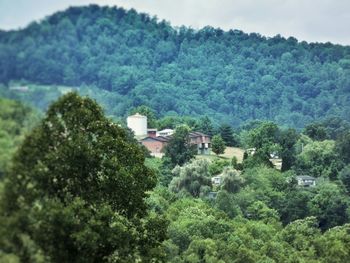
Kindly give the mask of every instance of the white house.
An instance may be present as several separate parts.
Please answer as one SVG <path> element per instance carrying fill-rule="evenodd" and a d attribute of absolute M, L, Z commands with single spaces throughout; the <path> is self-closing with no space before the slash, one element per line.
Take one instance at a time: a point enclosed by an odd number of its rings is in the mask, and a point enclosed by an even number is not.
<path fill-rule="evenodd" d="M 312 187 L 316 186 L 316 179 L 314 177 L 308 176 L 296 176 L 297 180 L 298 186 L 307 187 Z"/>
<path fill-rule="evenodd" d="M 221 185 L 222 181 L 222 176 L 218 175 L 220 176 L 216 176 L 211 178 L 212 184 L 218 186 L 216 185 Z"/>
<path fill-rule="evenodd" d="M 173 134 L 174 132 L 174 130 L 172 129 L 163 129 L 165 130 L 157 131 L 157 136 L 169 136 Z"/>

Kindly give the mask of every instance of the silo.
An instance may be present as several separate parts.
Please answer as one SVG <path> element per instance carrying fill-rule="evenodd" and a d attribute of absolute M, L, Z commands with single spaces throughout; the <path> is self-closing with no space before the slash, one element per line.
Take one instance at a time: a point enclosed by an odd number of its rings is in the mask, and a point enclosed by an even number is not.
<path fill-rule="evenodd" d="M 137 114 L 128 117 L 127 120 L 127 126 L 134 132 L 135 136 L 142 136 L 147 135 L 147 117 L 139 114 L 140 113 L 135 113 Z"/>

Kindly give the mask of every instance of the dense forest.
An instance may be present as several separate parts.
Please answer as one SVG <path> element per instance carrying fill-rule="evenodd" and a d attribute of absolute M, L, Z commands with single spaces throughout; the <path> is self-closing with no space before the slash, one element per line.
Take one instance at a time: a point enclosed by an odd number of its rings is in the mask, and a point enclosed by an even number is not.
<path fill-rule="evenodd" d="M 176 28 L 154 17 L 121 8 L 92 5 L 86 7 L 73 7 L 14 31 L 0 31 L 0 263 L 93 263 L 97 262 L 116 263 L 150 262 L 191 263 L 344 263 L 350 260 L 350 78 L 350 46 L 299 42 L 294 38 L 273 37 L 269 38 L 236 30 L 225 31 L 208 27 L 198 30 L 184 27 Z M 162 158 L 154 158 L 125 125 L 125 115 L 135 113 L 146 115 L 149 128 L 171 128 L 175 131 L 168 141 Z M 211 136 L 211 155 L 199 155 L 189 137 L 194 130 Z M 242 156 L 225 155 L 227 149 L 239 151 Z M 310 185 L 300 184 L 300 177 L 313 181 Z"/>
<path fill-rule="evenodd" d="M 49 106 L 45 116 L 33 119 L 37 115 L 33 110 L 14 101 L 2 100 L 0 139 L 17 142 L 11 149 L 12 158 L 0 163 L 3 173 L 0 179 L 0 262 L 12 263 L 25 262 L 36 263 L 57 262 L 125 262 L 242 263 L 338 263 L 349 262 L 350 251 L 350 125 L 338 119 L 323 123 L 311 123 L 300 133 L 293 129 L 280 127 L 273 122 L 257 121 L 245 126 L 236 134 L 225 125 L 213 130 L 209 117 L 203 117 L 197 124 L 186 119 L 179 120 L 174 134 L 165 150 L 165 156 L 161 159 L 150 157 L 133 137 L 130 131 L 111 121 L 96 102 L 87 97 L 81 97 L 76 93 L 68 93 Z M 222 139 L 226 146 L 237 142 L 246 148 L 255 147 L 254 155 L 246 152 L 242 161 L 215 156 L 196 156 L 188 142 L 191 125 L 202 130 L 206 129 Z M 317 179 L 314 187 L 304 187 L 297 184 L 297 175 L 310 175 Z M 283 161 L 282 170 L 274 169 L 270 161 L 270 152 L 278 152 Z M 220 175 L 223 183 L 214 185 L 212 178 Z M 153 117 L 152 121 L 161 125 L 166 120 Z M 8 127 L 17 128 L 12 130 L 4 137 Z M 145 107 L 133 110 L 150 110 Z"/>
<path fill-rule="evenodd" d="M 56 13 L 38 22 L 33 22 L 24 29 L 13 31 L 0 31 L 0 75 L 1 89 L 6 90 L 14 80 L 26 83 L 53 85 L 63 85 L 78 88 L 80 93 L 93 95 L 106 109 L 109 115 L 124 116 L 131 109 L 140 105 L 146 105 L 154 109 L 158 117 L 169 115 L 208 116 L 215 120 L 237 126 L 250 120 L 257 119 L 271 120 L 281 125 L 298 128 L 302 128 L 310 122 L 328 117 L 338 117 L 349 120 L 350 90 L 350 47 L 328 43 L 322 44 L 299 42 L 293 37 L 286 39 L 280 36 L 268 38 L 255 33 L 249 34 L 236 30 L 225 31 L 208 27 L 198 30 L 185 27 L 175 28 L 165 21 L 159 21 L 154 17 L 131 10 L 127 11 L 121 8 L 92 5 L 86 7 L 73 7 L 61 12 Z M 40 100 L 37 96 L 33 101 L 40 105 Z"/>

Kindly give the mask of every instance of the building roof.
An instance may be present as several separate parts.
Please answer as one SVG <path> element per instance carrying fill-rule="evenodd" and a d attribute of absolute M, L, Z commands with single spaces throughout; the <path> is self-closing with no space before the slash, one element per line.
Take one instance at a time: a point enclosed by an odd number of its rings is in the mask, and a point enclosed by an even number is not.
<path fill-rule="evenodd" d="M 167 136 L 158 136 L 156 137 L 146 137 L 141 140 L 142 141 L 148 140 L 152 140 L 162 142 L 167 142 L 169 141 L 171 137 Z"/>
<path fill-rule="evenodd" d="M 203 133 L 199 132 L 191 132 L 190 131 L 189 136 L 193 138 L 198 137 L 209 137 L 209 136 Z"/>
<path fill-rule="evenodd" d="M 128 116 L 128 118 L 132 117 L 133 118 L 147 118 L 147 117 L 138 113 L 135 114 L 130 116 Z"/>
<path fill-rule="evenodd" d="M 157 132 L 160 133 L 167 133 L 175 131 L 172 129 L 164 129 Z"/>
<path fill-rule="evenodd" d="M 314 177 L 306 175 L 300 175 L 302 176 L 297 176 L 297 179 L 308 180 L 316 180 Z"/>

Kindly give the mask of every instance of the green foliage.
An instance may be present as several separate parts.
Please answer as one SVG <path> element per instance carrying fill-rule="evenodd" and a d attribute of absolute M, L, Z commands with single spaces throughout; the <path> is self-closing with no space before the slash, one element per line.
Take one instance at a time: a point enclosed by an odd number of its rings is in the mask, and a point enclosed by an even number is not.
<path fill-rule="evenodd" d="M 325 140 L 323 141 L 315 141 L 306 145 L 301 153 L 297 156 L 296 163 L 294 168 L 298 173 L 312 176 L 317 177 L 323 177 L 333 179 L 337 177 L 338 172 L 342 169 L 343 165 L 341 159 L 336 150 L 335 146 L 335 142 L 330 140 Z"/>
<path fill-rule="evenodd" d="M 5 173 L 9 167 L 12 156 L 15 151 L 22 140 L 24 135 L 36 122 L 37 113 L 31 108 L 20 103 L 16 101 L 0 98 L 0 179 Z"/>
<path fill-rule="evenodd" d="M 235 137 L 234 138 L 234 133 L 232 128 L 230 125 L 226 124 L 222 124 L 219 128 L 219 133 L 221 137 L 224 141 L 227 147 L 228 146 L 237 146 L 238 144 L 238 143 Z"/>
<path fill-rule="evenodd" d="M 263 164 L 271 166 L 270 158 L 270 154 L 276 152 L 278 153 L 280 150 L 280 145 L 278 145 L 278 136 L 279 130 L 277 125 L 271 122 L 263 122 L 256 128 L 249 131 L 248 138 L 248 146 L 255 149 L 254 153 L 251 157 L 246 160 L 246 167 L 250 167 L 254 166 L 258 164 Z"/>
<path fill-rule="evenodd" d="M 222 154 L 224 153 L 226 148 L 225 143 L 221 136 L 219 135 L 214 135 L 211 141 L 211 148 L 213 152 L 217 155 Z"/>
<path fill-rule="evenodd" d="M 281 159 L 282 159 L 282 165 L 281 169 L 282 171 L 286 171 L 290 169 L 295 164 L 296 154 L 296 145 L 299 138 L 299 136 L 297 132 L 293 129 L 288 129 L 280 131 L 278 142 L 281 147 L 279 154 Z"/>
<path fill-rule="evenodd" d="M 242 176 L 235 170 L 229 167 L 226 167 L 223 171 L 221 175 L 222 176 L 222 180 L 221 189 L 226 191 L 230 193 L 238 193 L 244 184 L 244 180 Z"/>
<path fill-rule="evenodd" d="M 218 159 L 214 159 L 211 163 L 210 161 L 209 167 L 209 171 L 212 176 L 214 175 L 218 175 L 219 174 L 223 171 L 225 167 L 229 166 L 229 162 L 227 160 L 223 159 L 216 158 Z"/>
<path fill-rule="evenodd" d="M 350 164 L 350 130 L 348 130 L 342 134 L 339 138 L 336 143 L 336 149 L 339 153 L 339 158 L 345 162 L 346 164 Z"/>
<path fill-rule="evenodd" d="M 191 145 L 189 135 L 190 131 L 189 127 L 185 125 L 177 127 L 174 133 L 166 146 L 164 150 L 164 156 L 165 162 L 169 163 L 170 167 L 174 167 L 177 165 L 183 165 L 194 157 L 196 153 L 196 145 Z"/>
<path fill-rule="evenodd" d="M 260 220 L 267 223 L 276 222 L 279 220 L 279 216 L 276 210 L 268 208 L 265 203 L 264 203 L 261 201 L 257 201 L 255 202 L 247 208 L 247 214 L 250 219 L 255 220 Z"/>
<path fill-rule="evenodd" d="M 349 194 L 350 192 L 350 165 L 348 165 L 344 167 L 340 172 L 338 176 L 341 181 L 344 185 L 346 189 L 348 192 Z"/>
<path fill-rule="evenodd" d="M 210 190 L 211 184 L 211 177 L 209 171 L 209 161 L 202 159 L 198 159 L 200 160 L 195 160 L 187 164 L 182 167 L 178 166 L 174 168 L 173 172 L 173 178 L 169 186 L 169 189 L 174 192 L 184 196 L 189 195 L 196 197 L 207 195 Z"/>
<path fill-rule="evenodd" d="M 156 182 L 154 173 L 144 165 L 144 155 L 136 141 L 129 136 L 125 130 L 110 121 L 104 116 L 101 108 L 91 99 L 79 97 L 76 93 L 69 93 L 51 105 L 45 117 L 35 129 L 27 136 L 15 156 L 12 169 L 6 178 L 1 202 L 0 219 L 0 232 L 5 233 L 0 239 L 1 247 L 8 253 L 15 253 L 23 262 L 37 262 L 32 259 L 34 253 L 42 253 L 54 262 L 126 262 L 142 260 L 149 261 L 162 258 L 160 242 L 165 236 L 165 219 L 147 214 L 145 199 L 148 191 L 154 187 Z M 22 236 L 26 236 L 29 241 L 17 242 Z M 6 229 L 11 229 L 10 234 Z"/>
<path fill-rule="evenodd" d="M 327 139 L 327 133 L 325 128 L 322 124 L 318 123 L 314 123 L 307 125 L 304 130 L 304 133 L 309 137 L 314 140 L 321 141 Z"/>
<path fill-rule="evenodd" d="M 201 118 L 200 119 L 198 125 L 198 131 L 199 131 L 207 135 L 212 136 L 214 135 L 214 128 L 212 122 L 208 116 L 206 116 Z"/>
<path fill-rule="evenodd" d="M 332 183 L 325 183 L 320 185 L 317 194 L 310 200 L 309 205 L 311 213 L 317 217 L 319 221 L 319 225 L 322 229 L 326 229 L 343 224 L 349 222 L 350 210 L 350 200 L 348 196 L 346 196 L 338 186 Z"/>
<path fill-rule="evenodd" d="M 82 94 L 94 94 L 95 98 L 114 116 L 124 116 L 133 108 L 140 105 L 148 105 L 163 117 L 177 114 L 183 116 L 208 116 L 217 123 L 227 122 L 231 125 L 237 126 L 247 121 L 256 119 L 269 120 L 300 129 L 312 121 L 335 116 L 348 120 L 349 104 L 346 98 L 349 91 L 349 62 L 350 48 L 346 46 L 300 42 L 291 37 L 286 39 L 278 35 L 271 38 L 264 37 L 256 33 L 247 34 L 238 30 L 223 30 L 206 27 L 199 30 L 183 27 L 175 29 L 166 22 L 131 10 L 127 11 L 121 8 L 91 5 L 87 7 L 72 7 L 63 12 L 58 12 L 44 19 L 40 23 L 34 22 L 24 29 L 0 32 L 0 82 L 7 83 L 12 80 L 25 79 L 33 83 L 73 86 L 79 86 Z M 47 92 L 41 92 L 31 98 L 39 105 Z"/>
<path fill-rule="evenodd" d="M 174 115 L 176 116 L 166 116 L 158 120 L 158 129 L 162 129 L 169 128 L 174 129 L 179 126 L 183 125 L 187 125 L 191 130 L 193 130 L 197 128 L 197 120 L 191 117 L 183 116 Z"/>

